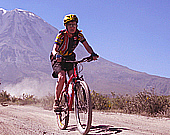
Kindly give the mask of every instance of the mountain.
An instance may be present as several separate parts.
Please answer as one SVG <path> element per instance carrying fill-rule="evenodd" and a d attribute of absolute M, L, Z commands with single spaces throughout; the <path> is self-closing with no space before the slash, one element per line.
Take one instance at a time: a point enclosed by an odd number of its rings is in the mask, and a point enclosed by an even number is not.
<path fill-rule="evenodd" d="M 102 91 L 102 93 L 109 93 L 112 91 L 121 94 L 128 94 L 133 95 L 145 89 L 150 90 L 153 88 L 157 94 L 164 95 L 169 95 L 170 93 L 170 79 L 168 78 L 161 77 L 147 74 L 142 72 L 138 72 L 112 62 L 106 60 L 102 58 L 100 58 L 100 60 L 96 62 L 95 62 L 91 65 L 85 66 L 86 71 L 84 74 L 87 79 L 90 83 L 90 86 L 94 89 L 98 91 Z M 87 72 L 91 69 L 94 69 L 90 72 Z"/>
<path fill-rule="evenodd" d="M 56 34 L 58 33 L 58 30 L 46 22 L 38 16 L 31 12 L 18 9 L 15 9 L 11 11 L 7 11 L 1 8 L 0 12 L 0 71 L 1 89 L 7 90 L 12 94 L 21 94 L 25 92 L 39 96 L 54 92 L 54 88 L 56 79 L 52 79 L 51 74 L 52 71 L 49 59 L 49 54 L 52 48 Z M 150 75 L 145 73 L 135 71 L 128 68 L 109 61 L 104 59 L 101 56 L 98 61 L 83 64 L 84 68 L 83 72 L 82 72 L 86 81 L 89 85 L 91 90 L 103 93 L 108 94 L 112 91 L 118 94 L 130 94 L 132 95 L 146 88 L 146 89 L 155 88 L 155 90 L 158 94 L 169 95 L 170 93 L 170 78 L 166 78 L 157 76 Z M 80 45 L 76 50 L 78 59 L 88 55 L 84 48 Z"/>
<path fill-rule="evenodd" d="M 1 8 L 0 13 L 0 70 L 0 77 L 3 87 L 12 91 L 26 91 L 35 92 L 34 87 L 30 87 L 40 84 L 44 86 L 42 88 L 47 85 L 41 84 L 42 80 L 50 85 L 47 86 L 53 86 L 51 82 L 51 70 L 49 60 L 49 53 L 51 49 L 54 42 L 54 39 L 58 30 L 50 25 L 38 16 L 33 13 L 19 9 L 15 9 L 11 11 L 7 11 Z M 41 90 L 41 87 L 36 88 Z M 46 87 L 47 91 L 50 88 Z"/>

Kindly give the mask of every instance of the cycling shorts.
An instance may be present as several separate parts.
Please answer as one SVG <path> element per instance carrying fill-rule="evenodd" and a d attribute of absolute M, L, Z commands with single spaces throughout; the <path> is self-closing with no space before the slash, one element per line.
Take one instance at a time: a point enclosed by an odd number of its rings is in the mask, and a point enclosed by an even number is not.
<path fill-rule="evenodd" d="M 67 72 L 70 72 L 68 71 L 73 70 L 73 64 L 71 63 L 57 62 L 55 59 L 51 61 L 53 72 L 52 74 L 53 78 L 58 78 L 58 73 L 62 71 L 63 70 Z M 68 56 L 63 56 L 63 59 L 67 61 L 70 61 L 68 60 L 73 61 L 75 60 L 75 56 L 76 56 L 74 52 L 72 55 Z"/>

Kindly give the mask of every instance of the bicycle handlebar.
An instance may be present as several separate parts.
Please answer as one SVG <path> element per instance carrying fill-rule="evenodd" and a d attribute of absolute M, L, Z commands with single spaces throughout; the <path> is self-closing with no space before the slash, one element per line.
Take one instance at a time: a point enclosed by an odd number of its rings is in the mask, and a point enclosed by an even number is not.
<path fill-rule="evenodd" d="M 87 62 L 89 62 L 93 60 L 92 56 L 88 56 L 90 57 L 86 57 L 78 61 L 78 63 Z"/>
<path fill-rule="evenodd" d="M 80 60 L 76 61 L 65 61 L 63 62 L 70 63 L 78 63 L 89 62 L 93 60 L 92 56 L 88 56 L 90 57 L 86 57 Z"/>

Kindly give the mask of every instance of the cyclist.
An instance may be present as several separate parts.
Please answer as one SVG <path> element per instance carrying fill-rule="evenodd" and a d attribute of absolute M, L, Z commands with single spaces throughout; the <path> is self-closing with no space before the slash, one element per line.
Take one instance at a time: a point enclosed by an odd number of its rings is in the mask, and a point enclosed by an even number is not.
<path fill-rule="evenodd" d="M 53 107 L 55 112 L 58 108 L 59 110 L 59 102 L 58 100 L 64 84 L 65 78 L 66 77 L 65 75 L 66 71 L 69 77 L 73 74 L 73 64 L 71 63 L 62 63 L 62 59 L 64 58 L 66 60 L 75 60 L 75 53 L 73 52 L 77 46 L 80 41 L 84 46 L 88 53 L 90 53 L 94 61 L 95 60 L 96 60 L 98 56 L 93 50 L 91 46 L 88 43 L 80 30 L 77 29 L 78 20 L 77 16 L 74 14 L 69 14 L 64 17 L 64 23 L 65 29 L 60 31 L 58 35 L 56 37 L 50 57 L 53 70 L 52 76 L 55 78 L 58 78 L 58 80 L 56 84 L 56 88 L 54 105 Z"/>

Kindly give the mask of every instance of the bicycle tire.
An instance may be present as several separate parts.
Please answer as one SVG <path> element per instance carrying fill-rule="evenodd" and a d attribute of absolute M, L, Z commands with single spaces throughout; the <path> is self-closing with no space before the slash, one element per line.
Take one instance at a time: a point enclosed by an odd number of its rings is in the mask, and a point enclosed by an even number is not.
<path fill-rule="evenodd" d="M 66 129 L 68 125 L 69 119 L 69 112 L 68 101 L 66 93 L 63 93 L 60 98 L 60 103 L 61 111 L 60 112 L 56 112 L 57 117 L 57 121 L 58 127 L 62 130 Z"/>
<path fill-rule="evenodd" d="M 91 97 L 89 88 L 85 81 L 79 81 L 76 83 L 75 100 L 75 114 L 77 125 L 77 127 L 80 133 L 83 134 L 87 134 L 89 131 L 91 126 L 92 118 L 92 112 Z"/>

